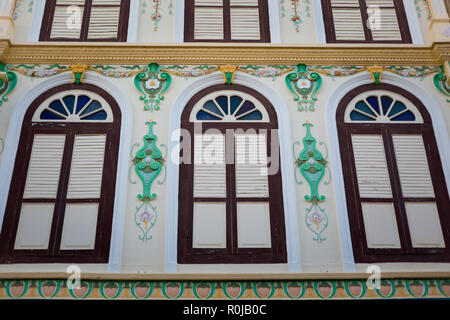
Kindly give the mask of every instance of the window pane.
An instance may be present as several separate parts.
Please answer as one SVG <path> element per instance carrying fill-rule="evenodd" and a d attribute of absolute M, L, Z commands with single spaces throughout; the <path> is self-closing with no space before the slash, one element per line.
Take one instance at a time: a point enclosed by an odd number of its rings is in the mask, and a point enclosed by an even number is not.
<path fill-rule="evenodd" d="M 118 33 L 118 29 L 120 14 L 120 6 L 114 7 L 91 7 L 91 13 L 89 26 L 88 39 L 113 39 L 117 38 Z"/>
<path fill-rule="evenodd" d="M 367 244 L 368 248 L 401 248 L 397 226 L 397 223 L 393 203 L 362 203 L 362 208 Z"/>
<path fill-rule="evenodd" d="M 193 220 L 193 248 L 226 248 L 226 203 L 200 203 L 194 203 Z"/>
<path fill-rule="evenodd" d="M 194 39 L 199 40 L 224 40 L 223 17 L 223 8 L 195 8 L 194 17 Z"/>
<path fill-rule="evenodd" d="M 413 247 L 419 248 L 434 247 L 445 247 L 439 215 L 437 210 L 436 203 L 417 203 L 407 202 L 405 205 L 412 243 Z"/>
<path fill-rule="evenodd" d="M 69 6 L 56 6 L 53 21 L 50 38 L 80 39 L 81 28 L 81 24 L 83 19 L 84 11 L 84 6 L 79 6 L 75 9 Z"/>
<path fill-rule="evenodd" d="M 98 210 L 98 203 L 89 203 L 85 204 L 81 203 L 71 203 L 66 205 L 60 249 L 63 250 L 92 250 L 95 246 L 96 233 Z"/>

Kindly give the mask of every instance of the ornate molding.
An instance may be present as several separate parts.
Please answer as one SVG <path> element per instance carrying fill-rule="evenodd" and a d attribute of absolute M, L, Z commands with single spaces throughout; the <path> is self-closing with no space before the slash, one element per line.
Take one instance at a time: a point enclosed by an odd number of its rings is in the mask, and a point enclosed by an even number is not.
<path fill-rule="evenodd" d="M 442 65 L 445 59 L 450 60 L 450 43 L 438 43 L 432 46 L 400 45 L 367 46 L 353 45 L 337 45 L 333 44 L 310 46 L 273 45 L 269 44 L 259 45 L 237 45 L 211 44 L 207 46 L 200 44 L 159 45 L 119 44 L 78 44 L 58 43 L 10 44 L 4 40 L 0 45 L 0 59 L 5 63 L 53 64 L 56 62 L 62 64 L 146 64 L 150 61 L 154 61 L 160 64 L 208 64 L 225 65 L 266 64 L 297 65 L 299 61 L 308 65 L 320 64 L 325 65 L 360 65 L 364 66 L 377 65 Z"/>

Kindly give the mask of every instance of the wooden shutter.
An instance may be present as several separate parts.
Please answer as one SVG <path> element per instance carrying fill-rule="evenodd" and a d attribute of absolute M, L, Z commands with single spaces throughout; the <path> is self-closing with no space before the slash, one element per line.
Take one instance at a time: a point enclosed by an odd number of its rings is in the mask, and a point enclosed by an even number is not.
<path fill-rule="evenodd" d="M 226 198 L 226 176 L 225 153 L 225 142 L 223 134 L 198 134 L 194 136 L 194 197 L 215 197 Z"/>
<path fill-rule="evenodd" d="M 118 32 L 121 6 L 120 8 L 120 0 L 113 1 L 103 0 L 93 0 L 92 3 L 91 13 L 89 23 L 88 39 L 106 39 L 117 38 Z"/>
<path fill-rule="evenodd" d="M 366 39 L 363 25 L 363 21 L 360 8 L 359 0 L 331 0 L 332 12 L 333 19 L 335 32 L 337 41 L 338 40 L 365 41 Z"/>
<path fill-rule="evenodd" d="M 267 155 L 266 136 L 264 135 L 250 134 L 235 134 L 235 144 L 236 192 L 236 197 L 269 197 L 267 173 Z"/>
<path fill-rule="evenodd" d="M 81 34 L 81 25 L 83 20 L 85 0 L 57 0 L 56 3 L 51 30 L 50 38 L 52 39 L 56 38 L 75 39 L 79 39 Z M 81 9 L 79 11 L 80 15 L 77 19 L 79 23 L 78 28 L 74 23 L 74 13 L 69 10 L 69 6 L 77 6 Z"/>
<path fill-rule="evenodd" d="M 260 40 L 260 27 L 258 1 L 256 0 L 247 0 L 241 1 L 235 0 L 231 0 L 230 3 L 231 8 L 230 11 L 231 39 L 232 40 Z"/>
<path fill-rule="evenodd" d="M 104 157 L 106 140 L 106 135 L 76 135 L 75 137 L 71 165 L 67 199 L 78 199 L 83 198 L 85 199 L 100 198 L 101 185 L 103 174 Z"/>
<path fill-rule="evenodd" d="M 36 198 L 55 199 L 58 188 L 62 158 L 65 144 L 65 135 L 36 134 L 34 138 L 28 170 L 24 194 L 24 199 Z"/>
<path fill-rule="evenodd" d="M 385 41 L 401 41 L 402 37 L 399 26 L 396 9 L 393 0 L 366 0 L 367 7 L 379 8 L 379 29 L 373 27 L 371 30 L 373 40 L 382 42 Z M 407 21 L 402 21 L 405 23 Z"/>
<path fill-rule="evenodd" d="M 352 137 L 353 150 L 358 183 L 360 195 L 361 198 L 392 198 L 389 175 L 388 173 L 383 139 L 381 135 L 358 135 L 354 134 Z"/>
<path fill-rule="evenodd" d="M 223 0 L 195 0 L 194 17 L 194 40 L 223 40 L 224 38 L 223 4 Z"/>
<path fill-rule="evenodd" d="M 434 192 L 425 149 L 421 135 L 392 135 L 395 153 L 403 197 L 434 198 L 435 194 Z"/>

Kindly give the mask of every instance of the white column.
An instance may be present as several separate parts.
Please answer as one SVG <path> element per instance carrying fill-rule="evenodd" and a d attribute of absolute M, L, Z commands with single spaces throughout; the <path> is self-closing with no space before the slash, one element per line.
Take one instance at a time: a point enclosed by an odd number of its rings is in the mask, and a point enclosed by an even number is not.
<path fill-rule="evenodd" d="M 15 8 L 15 0 L 0 0 L 0 39 L 11 39 L 13 33 L 14 23 L 12 16 Z"/>
<path fill-rule="evenodd" d="M 450 41 L 450 24 L 449 26 L 450 21 L 446 6 L 445 5 L 444 0 L 428 0 L 428 4 L 430 9 L 431 15 L 431 19 L 429 29 L 430 27 L 430 37 L 433 42 L 445 42 Z"/>

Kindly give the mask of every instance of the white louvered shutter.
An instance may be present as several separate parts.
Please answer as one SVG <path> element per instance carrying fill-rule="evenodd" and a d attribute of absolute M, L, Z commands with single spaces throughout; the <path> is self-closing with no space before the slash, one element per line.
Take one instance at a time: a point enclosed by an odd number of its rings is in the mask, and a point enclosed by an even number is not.
<path fill-rule="evenodd" d="M 101 186 L 102 180 L 106 139 L 106 135 L 76 135 L 75 137 L 72 158 L 67 197 L 69 199 L 95 199 L 100 198 Z"/>
<path fill-rule="evenodd" d="M 336 40 L 363 41 L 366 41 L 360 7 L 359 0 L 331 0 L 332 12 L 336 37 Z"/>
<path fill-rule="evenodd" d="M 392 135 L 396 159 L 403 197 L 408 198 L 416 197 L 421 198 L 434 198 L 435 196 L 431 179 L 431 175 L 429 171 L 427 158 L 423 140 L 421 135 Z"/>
<path fill-rule="evenodd" d="M 224 135 L 220 134 L 196 134 L 194 138 L 194 197 L 201 197 L 226 198 L 226 175 L 225 152 L 225 142 Z"/>
<path fill-rule="evenodd" d="M 381 135 L 352 135 L 352 141 L 355 164 L 360 195 L 361 198 L 392 198 L 389 175 L 388 173 L 383 139 Z"/>
<path fill-rule="evenodd" d="M 223 0 L 195 0 L 194 19 L 194 40 L 223 40 L 224 38 L 223 6 Z"/>
<path fill-rule="evenodd" d="M 56 3 L 52 26 L 50 36 L 51 39 L 59 38 L 72 39 L 79 39 L 81 31 L 81 26 L 83 19 L 85 0 L 57 0 Z M 77 6 L 79 9 L 75 11 L 71 10 L 70 6 Z"/>
<path fill-rule="evenodd" d="M 66 135 L 36 134 L 34 138 L 28 170 L 23 198 L 26 199 L 40 198 L 51 199 L 56 199 L 59 182 L 61 166 L 65 143 Z"/>
<path fill-rule="evenodd" d="M 236 197 L 259 197 L 264 198 L 269 196 L 267 170 L 267 153 L 266 136 L 261 134 L 237 134 L 235 137 L 235 153 L 236 187 Z"/>
<path fill-rule="evenodd" d="M 92 5 L 90 19 L 89 24 L 88 39 L 106 39 L 117 38 L 118 34 L 119 21 L 120 17 L 120 0 L 111 1 L 107 0 L 93 0 Z"/>
<path fill-rule="evenodd" d="M 376 9 L 372 11 L 375 12 L 374 18 L 378 19 L 379 26 L 371 29 L 373 41 L 402 41 L 402 36 L 400 30 L 396 12 L 395 5 L 392 0 L 365 0 L 368 8 L 372 7 Z M 376 8 L 380 10 L 378 12 Z"/>
<path fill-rule="evenodd" d="M 258 4 L 258 0 L 245 0 L 241 1 L 235 0 L 231 0 L 230 3 L 231 8 L 230 11 L 231 40 L 260 40 L 260 21 Z"/>

